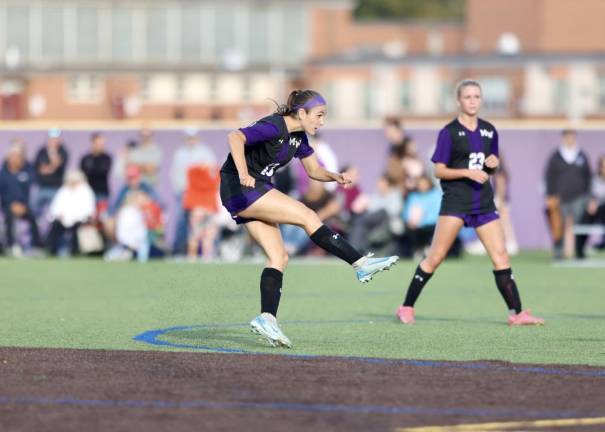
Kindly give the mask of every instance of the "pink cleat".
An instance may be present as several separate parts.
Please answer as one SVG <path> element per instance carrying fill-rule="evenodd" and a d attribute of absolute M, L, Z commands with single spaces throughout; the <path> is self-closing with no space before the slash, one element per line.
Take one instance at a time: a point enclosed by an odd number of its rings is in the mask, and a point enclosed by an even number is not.
<path fill-rule="evenodd" d="M 414 309 L 415 308 L 406 306 L 400 305 L 397 310 L 396 313 L 396 317 L 404 324 L 414 324 L 415 322 L 415 314 Z"/>
<path fill-rule="evenodd" d="M 508 325 L 511 326 L 536 325 L 544 325 L 544 319 L 537 317 L 531 315 L 531 309 L 526 309 L 519 313 L 514 315 L 509 315 L 508 320 Z"/>

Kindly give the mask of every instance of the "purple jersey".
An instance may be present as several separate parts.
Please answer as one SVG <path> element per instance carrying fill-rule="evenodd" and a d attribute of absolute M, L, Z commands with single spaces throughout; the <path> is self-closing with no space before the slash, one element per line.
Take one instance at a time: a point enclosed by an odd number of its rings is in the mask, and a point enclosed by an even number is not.
<path fill-rule="evenodd" d="M 305 131 L 289 133 L 283 117 L 277 114 L 273 114 L 258 121 L 247 127 L 239 129 L 246 136 L 245 156 L 249 174 L 258 180 L 269 182 L 277 169 L 288 164 L 291 159 L 295 157 L 302 159 L 313 154 L 313 150 L 310 146 Z M 221 170 L 223 172 L 237 175 L 237 169 L 230 153 Z"/>
<path fill-rule="evenodd" d="M 479 119 L 477 127 L 474 131 L 468 129 L 456 119 L 443 128 L 439 134 L 436 148 L 431 160 L 435 163 L 441 163 L 452 169 L 472 169 L 490 171 L 484 164 L 486 158 L 492 154 L 498 156 L 498 134 L 494 126 L 486 121 Z M 489 181 L 481 184 L 466 178 L 451 180 L 441 180 L 441 186 L 443 190 L 443 195 L 440 214 L 477 214 L 495 211 L 493 190 Z"/>

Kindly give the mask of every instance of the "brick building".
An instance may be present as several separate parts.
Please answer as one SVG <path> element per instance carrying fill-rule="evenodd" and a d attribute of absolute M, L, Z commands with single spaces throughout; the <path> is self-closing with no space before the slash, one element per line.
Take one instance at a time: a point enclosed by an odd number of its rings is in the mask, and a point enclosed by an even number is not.
<path fill-rule="evenodd" d="M 605 118 L 605 27 L 600 23 L 605 15 L 605 2 L 597 0 L 468 0 L 463 22 L 360 22 L 353 19 L 354 0 L 226 0 L 219 3 L 208 0 L 1 0 L 0 7 L 0 119 L 106 119 L 117 118 L 154 119 L 247 119 L 271 109 L 269 98 L 282 100 L 291 86 L 309 85 L 325 93 L 331 103 L 331 115 L 338 120 L 376 119 L 388 113 L 400 113 L 410 117 L 444 117 L 456 109 L 451 95 L 456 81 L 469 75 L 483 82 L 487 112 L 491 115 L 507 117 Z"/>

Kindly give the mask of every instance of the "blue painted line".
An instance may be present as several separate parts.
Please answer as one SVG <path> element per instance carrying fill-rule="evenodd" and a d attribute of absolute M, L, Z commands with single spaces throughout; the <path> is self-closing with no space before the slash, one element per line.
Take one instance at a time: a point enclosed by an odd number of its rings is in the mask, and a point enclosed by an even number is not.
<path fill-rule="evenodd" d="M 402 414 L 444 416 L 469 416 L 519 418 L 552 418 L 597 417 L 603 413 L 589 412 L 537 410 L 531 410 L 527 411 L 514 409 L 490 408 L 474 408 L 452 407 L 448 408 L 432 407 L 362 405 L 274 402 L 226 402 L 195 400 L 187 401 L 145 400 L 121 400 L 81 399 L 70 397 L 55 398 L 47 397 L 22 397 L 0 396 L 0 405 L 33 405 L 56 406 L 94 407 L 103 408 L 111 407 L 128 408 L 175 409 L 249 410 L 297 411 L 321 413 L 333 413 L 340 412 L 356 414 Z"/>
<path fill-rule="evenodd" d="M 330 357 L 375 364 L 395 364 L 426 367 L 495 371 L 504 370 L 525 373 L 558 376 L 576 376 L 605 378 L 605 369 L 577 370 L 569 370 L 536 366 L 503 366 L 489 363 L 471 362 L 457 362 L 426 360 L 374 358 L 368 357 L 290 354 L 275 353 L 288 358 L 299 359 L 324 359 Z M 266 355 L 266 353 L 237 349 L 201 345 L 183 344 L 175 343 L 159 339 L 162 336 L 173 332 L 214 328 L 231 328 L 246 327 L 248 324 L 236 323 L 227 323 L 225 324 L 213 324 L 171 327 L 143 332 L 133 338 L 134 340 L 152 345 L 212 352 L 237 354 Z M 367 323 L 367 320 L 334 320 L 330 321 L 297 321 L 285 322 L 289 324 L 331 324 L 354 323 Z"/>

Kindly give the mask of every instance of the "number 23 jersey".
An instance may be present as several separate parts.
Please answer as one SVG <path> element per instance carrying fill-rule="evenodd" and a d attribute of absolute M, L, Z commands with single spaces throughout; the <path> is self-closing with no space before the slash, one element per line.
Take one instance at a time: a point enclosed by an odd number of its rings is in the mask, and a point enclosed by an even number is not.
<path fill-rule="evenodd" d="M 439 134 L 435 151 L 431 159 L 432 163 L 441 163 L 452 169 L 471 169 L 488 171 L 484 164 L 488 156 L 493 155 L 498 156 L 498 133 L 494 126 L 485 120 L 479 119 L 477 127 L 474 131 L 469 130 L 456 119 L 444 127 Z M 466 178 L 461 178 L 452 180 L 441 180 L 441 185 L 443 192 L 440 215 L 455 214 L 479 214 L 495 211 L 493 190 L 489 180 L 482 184 Z"/>

